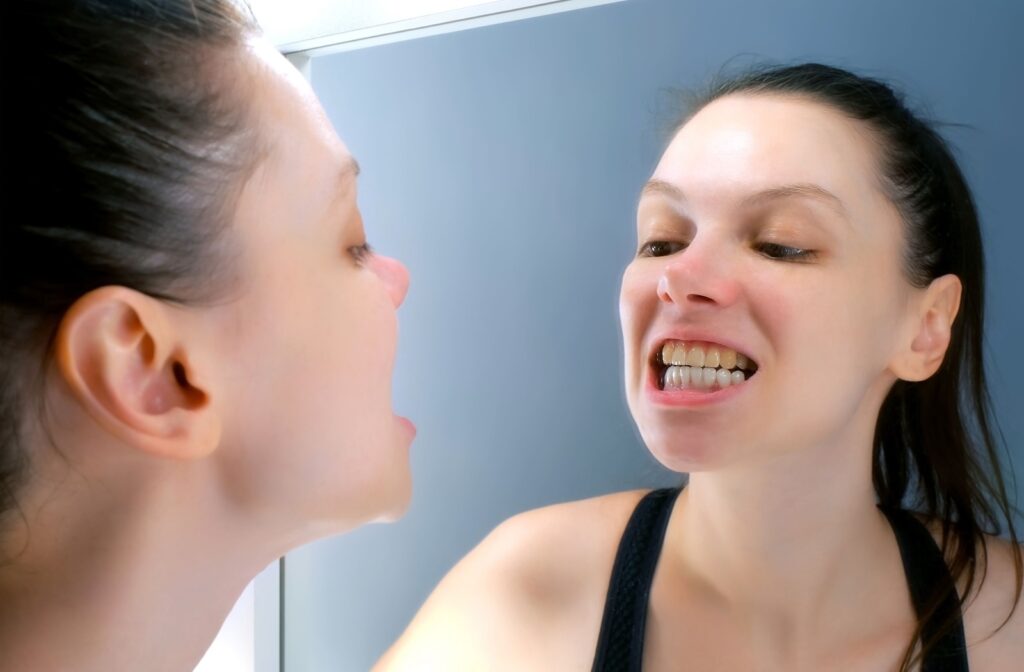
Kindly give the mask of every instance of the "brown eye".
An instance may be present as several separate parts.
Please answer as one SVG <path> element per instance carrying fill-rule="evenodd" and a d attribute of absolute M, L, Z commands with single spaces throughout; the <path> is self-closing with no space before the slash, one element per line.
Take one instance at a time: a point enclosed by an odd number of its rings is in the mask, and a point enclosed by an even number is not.
<path fill-rule="evenodd" d="M 686 247 L 680 243 L 665 241 L 651 241 L 643 245 L 638 252 L 638 256 L 643 257 L 658 257 L 670 255 Z"/>
<path fill-rule="evenodd" d="M 796 261 L 809 259 L 814 256 L 814 251 L 772 243 L 762 243 L 757 247 L 764 255 L 772 259 Z"/>

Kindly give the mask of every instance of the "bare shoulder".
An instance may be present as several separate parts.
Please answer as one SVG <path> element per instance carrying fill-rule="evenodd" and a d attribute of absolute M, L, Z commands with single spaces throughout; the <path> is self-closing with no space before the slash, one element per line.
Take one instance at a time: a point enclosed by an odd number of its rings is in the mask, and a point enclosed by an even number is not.
<path fill-rule="evenodd" d="M 964 621 L 965 637 L 968 645 L 970 669 L 974 672 L 994 672 L 1010 669 L 1024 658 L 1024 604 L 1014 606 L 1017 599 L 1017 576 L 1016 565 L 1018 554 L 1024 553 L 1024 546 L 1014 544 L 999 537 L 984 535 L 984 547 L 979 543 L 977 552 L 978 569 L 973 586 L 964 601 Z M 941 538 L 941 524 L 930 520 L 927 525 L 937 543 Z M 960 593 L 964 594 L 965 586 L 962 580 L 958 586 Z"/>
<path fill-rule="evenodd" d="M 965 602 L 964 619 L 971 669 L 977 672 L 983 672 L 1010 669 L 1024 659 L 1024 605 L 1015 605 L 1017 598 L 1017 580 L 1016 561 L 1024 547 L 1018 545 L 1014 554 L 1014 544 L 998 537 L 986 536 L 986 569 L 983 582 L 973 589 Z M 979 567 L 983 557 L 979 553 Z"/>
<path fill-rule="evenodd" d="M 379 662 L 375 670 L 544 669 L 569 669 L 578 666 L 566 657 L 583 656 L 588 662 L 593 650 L 581 645 L 581 638 L 596 640 L 605 594 L 618 541 L 630 515 L 644 491 L 629 491 L 530 510 L 505 520 L 455 566 L 439 584 L 404 633 Z"/>

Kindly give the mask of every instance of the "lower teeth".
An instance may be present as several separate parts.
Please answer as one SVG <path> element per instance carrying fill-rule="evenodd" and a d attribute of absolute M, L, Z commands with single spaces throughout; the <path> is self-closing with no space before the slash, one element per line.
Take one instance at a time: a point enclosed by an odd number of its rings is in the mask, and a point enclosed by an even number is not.
<path fill-rule="evenodd" d="M 671 366 L 666 369 L 663 379 L 663 390 L 690 389 L 710 390 L 720 389 L 744 382 L 746 375 L 741 370 L 729 371 L 724 369 L 705 367 Z"/>

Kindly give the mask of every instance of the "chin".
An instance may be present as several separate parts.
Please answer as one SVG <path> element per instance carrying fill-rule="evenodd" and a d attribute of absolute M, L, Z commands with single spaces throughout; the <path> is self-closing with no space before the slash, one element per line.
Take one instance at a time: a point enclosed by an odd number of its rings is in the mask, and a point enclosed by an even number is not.
<path fill-rule="evenodd" d="M 406 466 L 403 474 L 386 485 L 388 496 L 386 501 L 382 501 L 379 513 L 369 522 L 378 523 L 387 523 L 394 522 L 404 517 L 411 504 L 412 490 L 411 476 Z"/>
<path fill-rule="evenodd" d="M 411 500 L 411 490 L 402 500 L 376 518 L 373 522 L 384 523 L 390 523 L 395 522 L 403 518 L 409 508 Z"/>
<path fill-rule="evenodd" d="M 727 465 L 730 452 L 723 442 L 705 438 L 680 439 L 684 432 L 675 432 L 663 429 L 657 432 L 642 433 L 642 437 L 647 448 L 663 467 L 675 472 L 686 473 L 716 470 Z"/>

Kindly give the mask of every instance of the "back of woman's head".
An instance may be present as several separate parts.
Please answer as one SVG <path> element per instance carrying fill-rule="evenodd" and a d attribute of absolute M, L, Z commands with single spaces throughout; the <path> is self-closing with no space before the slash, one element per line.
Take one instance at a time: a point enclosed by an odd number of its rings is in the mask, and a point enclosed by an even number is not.
<path fill-rule="evenodd" d="M 255 125 L 243 99 L 246 82 L 243 44 L 258 28 L 247 10 L 227 0 L 34 0 L 2 4 L 2 84 L 4 97 L 0 119 L 0 160 L 3 166 L 0 223 L 0 517 L 14 511 L 32 459 L 23 440 L 28 419 L 44 415 L 42 386 L 60 319 L 77 299 L 94 289 L 109 285 L 125 286 L 163 300 L 191 304 L 221 300 L 232 287 L 231 238 L 226 234 L 234 200 L 260 154 Z"/>
<path fill-rule="evenodd" d="M 984 532 L 998 534 L 1005 528 L 1014 542 L 1013 510 L 1001 472 L 985 374 L 983 347 L 985 275 L 981 233 L 972 194 L 950 149 L 931 124 L 915 115 L 893 89 L 883 82 L 825 65 L 812 63 L 793 66 L 762 68 L 716 83 L 691 106 L 687 120 L 712 101 L 730 95 L 772 95 L 793 96 L 829 107 L 864 124 L 873 140 L 878 163 L 878 184 L 900 214 L 903 224 L 903 274 L 910 284 L 921 289 L 945 274 L 958 275 L 962 284 L 961 303 L 943 364 L 933 376 L 920 382 L 896 381 L 882 405 L 874 436 L 873 479 L 880 506 L 894 508 L 908 506 L 943 523 L 943 550 L 948 554 L 954 579 L 966 578 L 965 596 L 975 581 L 976 549 L 981 548 L 984 568 Z M 927 623 L 946 594 L 939 586 L 919 626 L 933 635 L 923 642 L 926 650 L 952 623 Z M 1014 544 L 1017 573 L 1017 601 L 1021 591 L 1021 561 L 1018 544 Z M 910 667 L 910 647 L 903 666 Z"/>

